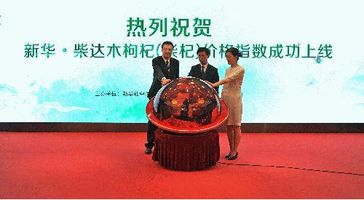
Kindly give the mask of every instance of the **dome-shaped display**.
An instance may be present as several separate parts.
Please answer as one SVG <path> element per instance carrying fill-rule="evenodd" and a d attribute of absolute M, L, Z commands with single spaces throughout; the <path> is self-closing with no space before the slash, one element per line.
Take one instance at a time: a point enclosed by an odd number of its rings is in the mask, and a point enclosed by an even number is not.
<path fill-rule="evenodd" d="M 217 127 L 225 121 L 227 117 L 227 109 L 225 104 L 220 100 L 216 91 L 209 84 L 202 80 L 197 78 L 188 77 L 186 78 L 179 78 L 166 85 L 160 89 L 155 97 L 148 103 L 147 110 L 147 114 L 152 123 L 161 128 L 170 131 L 178 133 L 197 133 L 206 131 Z"/>

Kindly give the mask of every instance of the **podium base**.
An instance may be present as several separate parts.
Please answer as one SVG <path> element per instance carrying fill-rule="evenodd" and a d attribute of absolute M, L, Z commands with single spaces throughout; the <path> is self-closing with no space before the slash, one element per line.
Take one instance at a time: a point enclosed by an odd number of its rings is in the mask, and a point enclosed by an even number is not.
<path fill-rule="evenodd" d="M 162 130 L 158 128 L 155 132 L 155 147 L 153 153 L 153 160 L 158 161 L 160 165 L 168 169 L 188 171 L 205 169 L 215 165 L 219 159 L 220 155 L 219 136 L 217 130 L 211 130 L 207 132 L 199 134 L 175 134 Z"/>

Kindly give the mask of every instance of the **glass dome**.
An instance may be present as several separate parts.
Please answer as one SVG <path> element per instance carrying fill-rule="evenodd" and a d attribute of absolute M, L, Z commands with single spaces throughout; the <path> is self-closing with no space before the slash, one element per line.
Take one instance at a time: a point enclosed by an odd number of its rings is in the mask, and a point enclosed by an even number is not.
<path fill-rule="evenodd" d="M 200 79 L 191 77 L 186 77 L 182 78 L 179 78 L 171 82 L 160 89 L 155 97 L 151 101 L 149 104 L 152 104 L 152 111 L 147 111 L 148 117 L 154 124 L 163 129 L 175 132 L 186 132 L 193 133 L 202 132 L 208 129 L 211 129 L 209 125 L 213 125 L 226 119 L 227 113 L 224 112 L 222 102 L 219 98 L 217 92 L 206 82 Z M 150 116 L 154 116 L 152 120 Z"/>

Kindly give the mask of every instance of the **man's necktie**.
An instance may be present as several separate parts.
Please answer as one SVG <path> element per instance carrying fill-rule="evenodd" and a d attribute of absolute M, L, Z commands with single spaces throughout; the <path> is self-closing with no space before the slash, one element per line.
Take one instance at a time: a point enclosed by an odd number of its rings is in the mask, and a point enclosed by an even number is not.
<path fill-rule="evenodd" d="M 168 72 L 170 72 L 169 60 L 168 62 L 168 60 L 165 62 Z"/>

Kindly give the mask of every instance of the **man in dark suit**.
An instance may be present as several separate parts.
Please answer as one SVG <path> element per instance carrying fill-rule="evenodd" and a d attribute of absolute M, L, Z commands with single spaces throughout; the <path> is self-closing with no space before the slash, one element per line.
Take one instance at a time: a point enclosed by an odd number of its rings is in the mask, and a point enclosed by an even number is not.
<path fill-rule="evenodd" d="M 152 61 L 153 71 L 153 81 L 148 93 L 148 98 L 150 99 L 154 97 L 162 86 L 179 77 L 179 61 L 171 57 L 173 50 L 173 44 L 169 41 L 165 41 L 162 45 L 162 56 L 155 57 Z M 148 154 L 152 153 L 152 149 L 154 145 L 154 133 L 157 127 L 149 121 L 148 122 L 147 139 L 147 143 L 145 143 L 145 153 Z"/>
<path fill-rule="evenodd" d="M 204 47 L 200 47 L 197 51 L 197 53 L 200 63 L 191 67 L 191 69 L 188 75 L 189 76 L 195 77 L 198 78 L 214 83 L 219 81 L 218 69 L 208 63 L 208 59 L 210 55 L 210 51 L 209 49 Z M 217 87 L 215 89 L 218 93 L 218 87 Z"/>

